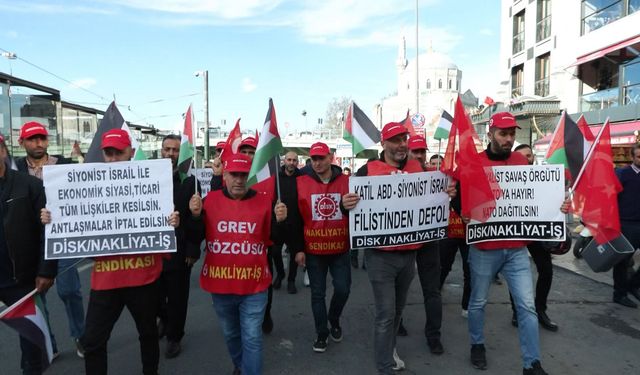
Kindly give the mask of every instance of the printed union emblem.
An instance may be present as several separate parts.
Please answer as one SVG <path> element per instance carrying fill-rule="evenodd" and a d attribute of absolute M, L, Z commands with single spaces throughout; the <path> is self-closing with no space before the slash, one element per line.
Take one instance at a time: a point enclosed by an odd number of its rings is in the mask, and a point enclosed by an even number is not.
<path fill-rule="evenodd" d="M 340 197 L 340 193 L 329 193 L 327 194 L 312 194 L 313 209 L 312 218 L 314 220 L 342 220 L 342 213 L 339 208 Z"/>

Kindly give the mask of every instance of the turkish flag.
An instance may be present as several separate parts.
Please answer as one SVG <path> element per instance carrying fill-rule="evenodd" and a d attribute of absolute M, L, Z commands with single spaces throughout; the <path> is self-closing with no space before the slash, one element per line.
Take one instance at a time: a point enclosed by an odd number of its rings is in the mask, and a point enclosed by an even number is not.
<path fill-rule="evenodd" d="M 409 110 L 407 110 L 406 116 L 402 123 L 405 127 L 409 133 L 410 136 L 412 137 L 417 135 L 416 131 L 412 123 L 410 115 Z"/>
<path fill-rule="evenodd" d="M 461 185 L 461 216 L 485 223 L 497 206 L 493 191 L 500 191 L 498 184 L 495 180 L 490 181 L 486 173 L 492 169 L 479 155 L 474 142 L 478 137 L 473 128 L 459 97 L 456 104 L 454 117 L 451 128 L 447 147 L 441 171 L 459 180 Z M 456 136 L 458 137 L 459 149 L 455 151 Z"/>
<path fill-rule="evenodd" d="M 583 168 L 574 186 L 573 207 L 576 213 L 581 216 L 582 220 L 589 230 L 594 234 L 594 238 L 598 244 L 603 244 L 616 238 L 621 235 L 617 195 L 623 189 L 615 173 L 614 168 L 611 146 L 610 125 L 608 120 L 601 130 L 584 162 Z"/>
<path fill-rule="evenodd" d="M 495 101 L 490 97 L 486 96 L 488 97 L 485 97 L 484 104 L 488 105 L 486 106 L 491 106 L 495 105 Z"/>
<path fill-rule="evenodd" d="M 240 128 L 240 118 L 239 118 L 231 132 L 229 134 L 228 138 L 222 151 L 221 150 L 220 158 L 223 162 L 228 158 L 237 153 L 240 144 L 242 140 L 242 134 Z"/>

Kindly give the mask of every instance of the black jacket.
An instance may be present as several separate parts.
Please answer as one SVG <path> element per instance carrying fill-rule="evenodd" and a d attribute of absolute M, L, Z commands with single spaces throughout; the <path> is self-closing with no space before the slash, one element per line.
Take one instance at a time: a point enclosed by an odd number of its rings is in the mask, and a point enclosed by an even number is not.
<path fill-rule="evenodd" d="M 291 177 L 285 173 L 285 167 L 281 166 L 279 170 L 280 190 L 280 201 L 285 204 L 287 208 L 287 219 L 282 223 L 287 229 L 287 233 L 302 233 L 302 219 L 298 210 L 297 191 L 297 177 L 303 174 L 297 167 L 294 173 Z M 297 242 L 289 240 L 289 235 L 281 241 L 275 243 L 278 245 L 282 245 L 282 243 L 286 243 L 288 248 L 294 253 L 298 252 L 303 250 L 302 245 Z M 276 187 L 276 191 L 274 196 L 277 196 L 277 184 Z"/>
<path fill-rule="evenodd" d="M 5 185 L 0 200 L 2 206 L 4 233 L 9 257 L 12 263 L 13 278 L 20 285 L 35 285 L 35 278 L 39 276 L 53 279 L 57 273 L 57 261 L 44 261 L 44 231 L 40 219 L 40 210 L 45 207 L 45 195 L 42 182 L 37 178 L 27 174 L 8 169 L 5 173 Z"/>
<path fill-rule="evenodd" d="M 16 166 L 20 172 L 24 172 L 28 173 L 28 167 L 26 159 L 26 157 L 20 157 L 15 159 L 15 162 Z M 56 166 L 57 165 L 67 164 L 71 164 L 73 163 L 72 159 L 63 157 L 64 156 L 58 155 L 51 155 L 57 158 Z"/>
<path fill-rule="evenodd" d="M 198 192 L 200 192 L 200 187 L 194 176 L 189 176 L 182 183 L 178 173 L 173 173 L 173 199 L 175 210 L 179 212 L 180 220 L 180 224 L 175 230 L 176 233 L 177 253 L 171 253 L 170 259 L 165 259 L 163 270 L 168 270 L 186 267 L 185 258 L 188 257 L 198 259 L 200 256 L 200 241 L 191 238 L 188 235 L 187 227 L 192 226 L 202 226 L 203 231 L 204 225 L 203 220 L 194 220 L 189 209 L 189 201 L 195 193 L 196 182 L 198 185 Z"/>

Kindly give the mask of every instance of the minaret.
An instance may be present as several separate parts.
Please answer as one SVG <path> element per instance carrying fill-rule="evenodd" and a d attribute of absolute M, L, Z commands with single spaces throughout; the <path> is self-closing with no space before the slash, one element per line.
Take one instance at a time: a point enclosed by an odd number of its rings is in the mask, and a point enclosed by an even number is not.
<path fill-rule="evenodd" d="M 407 66 L 408 62 L 406 58 L 406 40 L 404 36 L 403 35 L 399 44 L 398 53 L 398 54 L 396 62 L 397 67 L 399 71 L 400 71 L 404 70 Z"/>

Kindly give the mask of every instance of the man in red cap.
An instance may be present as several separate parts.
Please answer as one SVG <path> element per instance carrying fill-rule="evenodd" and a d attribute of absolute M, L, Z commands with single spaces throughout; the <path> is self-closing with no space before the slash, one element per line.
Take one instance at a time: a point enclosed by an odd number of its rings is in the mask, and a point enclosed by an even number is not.
<path fill-rule="evenodd" d="M 281 223 L 287 218 L 287 207 L 281 203 L 276 204 L 272 212 L 272 201 L 268 195 L 259 193 L 247 187 L 247 180 L 251 165 L 251 158 L 242 154 L 237 154 L 225 159 L 223 177 L 226 185 L 221 189 L 210 192 L 204 202 L 196 195 L 190 200 L 190 210 L 195 219 L 203 218 L 205 231 L 196 236 L 196 240 L 206 237 L 206 254 L 200 277 L 201 287 L 211 294 L 214 308 L 221 326 L 227 347 L 234 365 L 233 375 L 262 375 L 263 341 L 261 329 L 267 303 L 267 290 L 272 280 L 267 258 L 267 248 L 284 228 L 272 222 Z"/>
<path fill-rule="evenodd" d="M 426 154 L 428 150 L 425 138 L 419 135 L 415 135 L 410 137 L 407 142 L 408 144 L 409 154 L 410 158 L 419 161 L 426 169 Z"/>
<path fill-rule="evenodd" d="M 162 270 L 162 254 L 138 254 L 128 255 L 102 256 L 95 259 L 91 279 L 91 288 L 87 313 L 85 333 L 81 340 L 85 350 L 85 370 L 87 374 L 107 374 L 107 345 L 111 332 L 125 305 L 135 321 L 139 336 L 143 374 L 157 374 L 159 359 L 158 331 L 156 323 L 156 318 L 159 293 L 157 281 Z M 129 135 L 124 129 L 112 129 L 102 135 L 101 148 L 106 163 L 130 160 L 134 156 Z M 114 262 L 119 263 L 141 264 L 144 266 L 133 269 L 113 269 L 109 266 Z M 179 226 L 179 214 L 175 210 L 168 218 L 169 224 L 174 227 Z M 51 222 L 51 214 L 44 208 L 41 212 L 41 222 L 46 225 Z"/>
<path fill-rule="evenodd" d="M 70 335 L 73 339 L 77 355 L 82 358 L 84 351 L 79 340 L 85 329 L 83 300 L 79 275 L 76 267 L 77 259 L 60 259 L 58 263 L 58 275 L 55 283 L 57 293 L 64 305 L 68 320 Z M 16 166 L 19 171 L 27 173 L 42 180 L 42 170 L 44 165 L 69 164 L 72 160 L 59 156 L 55 156 L 47 154 L 48 144 L 48 132 L 43 124 L 36 122 L 27 122 L 22 126 L 18 142 L 26 151 L 26 156 L 15 160 Z M 57 344 L 52 332 L 51 335 L 54 357 L 58 355 Z M 46 312 L 47 306 L 45 294 L 42 294 L 42 298 Z"/>
<path fill-rule="evenodd" d="M 211 181 L 211 191 L 221 189 L 223 185 L 223 181 L 222 177 L 223 171 L 223 167 L 222 160 L 218 157 L 213 160 L 212 168 L 213 170 L 213 175 Z M 257 147 L 257 140 L 253 137 L 249 136 L 241 141 L 240 145 L 238 147 L 238 153 L 247 155 L 253 160 Z M 222 145 L 222 148 L 224 148 L 225 142 L 221 142 L 217 145 Z"/>
<path fill-rule="evenodd" d="M 341 168 L 332 164 L 333 156 L 326 143 L 318 142 L 310 146 L 310 154 L 312 171 L 297 178 L 297 204 L 303 224 L 302 232 L 291 233 L 292 237 L 302 235 L 303 239 L 297 238 L 304 245 L 293 248 L 300 251 L 295 255 L 298 265 L 306 265 L 311 291 L 311 303 L 317 337 L 312 347 L 315 352 L 321 353 L 326 351 L 329 337 L 335 342 L 341 342 L 343 337 L 340 318 L 350 292 L 351 280 L 350 260 L 349 256 L 348 211 L 342 206 L 342 198 L 349 192 L 348 177 L 343 174 Z M 331 273 L 334 290 L 328 313 L 325 300 L 327 272 Z"/>
<path fill-rule="evenodd" d="M 468 312 L 468 321 L 471 346 L 470 358 L 473 368 L 485 370 L 487 365 L 484 342 L 484 310 L 487 300 L 489 289 L 497 272 L 501 272 L 508 284 L 516 306 L 520 344 L 522 354 L 524 375 L 543 375 L 548 374 L 541 368 L 540 357 L 538 323 L 533 296 L 532 277 L 530 269 L 530 262 L 526 246 L 529 241 L 513 240 L 494 240 L 470 245 L 468 258 L 471 276 L 471 293 Z M 490 119 L 488 137 L 490 142 L 486 150 L 479 154 L 486 164 L 492 166 L 515 165 L 528 165 L 527 159 L 521 154 L 512 150 L 516 135 L 516 129 L 520 129 L 513 115 L 507 112 L 501 112 L 493 115 Z M 569 203 L 567 199 L 559 209 L 564 213 L 568 212 Z"/>
<path fill-rule="evenodd" d="M 221 141 L 216 144 L 214 154 L 212 159 L 218 158 L 220 155 L 226 144 L 226 142 L 222 141 Z"/>
<path fill-rule="evenodd" d="M 404 362 L 399 358 L 395 349 L 396 337 L 403 309 L 405 305 L 410 285 L 415 275 L 416 250 L 421 247 L 420 243 L 391 247 L 366 249 L 365 254 L 368 275 L 373 289 L 375 308 L 374 354 L 377 369 L 379 374 L 392 374 L 394 370 L 400 370 L 404 368 Z M 381 142 L 383 150 L 379 159 L 370 161 L 356 172 L 356 176 L 369 176 L 423 172 L 421 163 L 408 157 L 407 137 L 409 133 L 402 123 L 391 122 L 385 125 L 381 133 Z M 353 209 L 359 201 L 359 196 L 353 192 L 343 196 L 342 205 L 348 210 Z"/>
<path fill-rule="evenodd" d="M 39 179 L 11 169 L 8 163 L 9 153 L 3 136 L 0 134 L 0 188 L 2 195 L 0 215 L 0 301 L 9 307 L 36 288 L 41 296 L 53 285 L 57 270 L 57 260 L 44 260 L 44 239 L 43 230 L 38 220 L 40 209 L 45 207 L 45 195 L 43 185 Z M 21 365 L 23 374 L 42 374 L 47 364 L 42 361 L 47 357 L 46 350 L 35 344 L 26 336 L 20 335 Z M 5 358 L 1 372 L 10 371 L 6 367 L 9 358 Z"/>

